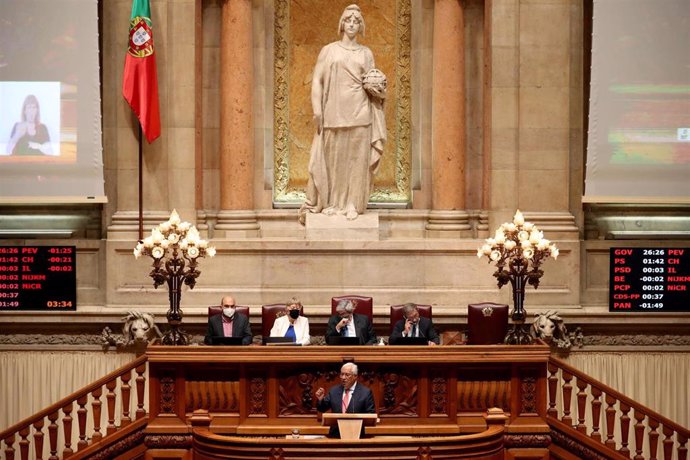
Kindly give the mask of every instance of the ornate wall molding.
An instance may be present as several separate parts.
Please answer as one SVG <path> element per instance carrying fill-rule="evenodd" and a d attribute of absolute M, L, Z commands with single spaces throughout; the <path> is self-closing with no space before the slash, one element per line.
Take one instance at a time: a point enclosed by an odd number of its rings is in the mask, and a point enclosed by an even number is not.
<path fill-rule="evenodd" d="M 281 379 L 279 386 L 279 412 L 281 416 L 287 416 L 299 414 L 316 414 L 313 395 L 317 380 L 320 374 L 317 372 L 303 372 L 296 375 Z"/>
<path fill-rule="evenodd" d="M 172 449 L 184 449 L 191 448 L 193 439 L 192 435 L 147 435 L 144 442 L 147 448 Z"/>
<path fill-rule="evenodd" d="M 161 390 L 160 395 L 160 412 L 164 414 L 171 414 L 175 413 L 175 381 L 173 377 L 166 376 L 160 379 L 160 386 Z"/>
<path fill-rule="evenodd" d="M 296 201 L 300 199 L 298 192 L 288 190 L 289 180 L 289 110 L 288 106 L 289 58 L 289 0 L 277 0 L 275 4 L 274 23 L 274 144 L 274 200 L 287 201 Z"/>
<path fill-rule="evenodd" d="M 145 438 L 144 431 L 145 427 L 142 428 L 129 435 L 117 442 L 89 457 L 92 460 L 107 460 L 112 459 L 122 454 L 143 443 Z"/>
<path fill-rule="evenodd" d="M 0 344 L 15 345 L 95 345 L 102 346 L 102 336 L 98 334 L 11 334 L 6 335 L 0 335 Z"/>
<path fill-rule="evenodd" d="M 264 378 L 257 377 L 250 380 L 250 414 L 266 414 L 266 382 Z"/>
<path fill-rule="evenodd" d="M 608 335 L 601 334 L 597 335 L 585 335 L 583 338 L 584 347 L 589 346 L 690 346 L 690 335 L 647 335 L 641 334 L 619 335 Z"/>
<path fill-rule="evenodd" d="M 551 437 L 547 434 L 511 434 L 507 435 L 504 435 L 504 439 L 505 447 L 510 448 L 541 447 L 548 447 L 551 443 Z"/>
<path fill-rule="evenodd" d="M 389 372 L 384 373 L 380 373 L 376 376 L 379 381 L 383 383 L 384 392 L 383 395 L 383 407 L 379 409 L 379 414 L 398 414 L 410 416 L 417 416 L 417 401 L 418 403 L 417 393 L 418 389 L 416 380 L 397 373 Z"/>
<path fill-rule="evenodd" d="M 656 334 L 605 334 L 584 335 L 582 339 L 582 346 L 573 346 L 571 353 L 579 350 L 587 351 L 587 347 L 601 346 L 624 347 L 633 347 L 637 350 L 641 347 L 662 347 L 667 346 L 690 347 L 690 335 Z M 53 325 L 45 327 L 45 333 L 20 334 L 0 334 L 0 345 L 43 345 L 94 346 L 103 347 L 102 334 L 90 334 L 86 333 L 76 334 L 52 334 Z M 312 345 L 325 345 L 325 341 L 322 335 L 314 335 L 312 339 Z M 190 342 L 203 344 L 204 335 L 194 334 Z M 42 325 L 33 323 L 32 327 L 36 332 L 43 329 Z M 440 331 L 449 334 L 460 334 L 456 331 L 443 331 L 441 326 Z M 438 325 L 442 326 L 441 320 Z M 315 329 L 319 326 L 315 325 Z"/>
<path fill-rule="evenodd" d="M 520 392 L 521 414 L 529 414 L 536 413 L 536 377 L 529 375 L 521 376 Z"/>
<path fill-rule="evenodd" d="M 448 410 L 448 387 L 446 378 L 442 377 L 434 377 L 431 382 L 431 390 L 432 394 L 431 401 L 432 402 L 431 409 L 431 414 L 447 414 Z"/>
<path fill-rule="evenodd" d="M 558 430 L 552 429 L 551 434 L 551 438 L 553 443 L 584 459 L 599 460 L 604 460 L 608 458 L 587 447 L 579 443 Z"/>

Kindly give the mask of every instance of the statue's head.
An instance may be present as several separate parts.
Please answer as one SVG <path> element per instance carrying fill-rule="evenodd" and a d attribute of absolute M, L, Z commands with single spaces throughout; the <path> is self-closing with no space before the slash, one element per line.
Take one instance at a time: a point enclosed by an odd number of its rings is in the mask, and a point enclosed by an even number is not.
<path fill-rule="evenodd" d="M 347 6 L 340 17 L 338 34 L 342 36 L 344 29 L 344 23 L 348 18 L 353 17 L 358 20 L 360 24 L 359 32 L 363 37 L 365 34 L 365 23 L 359 6 L 355 4 L 350 4 L 352 5 Z"/>

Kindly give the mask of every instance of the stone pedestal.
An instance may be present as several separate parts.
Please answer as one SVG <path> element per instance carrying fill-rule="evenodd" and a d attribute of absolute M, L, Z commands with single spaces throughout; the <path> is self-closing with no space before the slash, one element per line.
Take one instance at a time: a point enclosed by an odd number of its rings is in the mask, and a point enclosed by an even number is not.
<path fill-rule="evenodd" d="M 354 220 L 347 220 L 345 216 L 339 215 L 330 216 L 323 214 L 307 213 L 305 225 L 306 229 L 306 239 L 311 240 L 379 240 L 379 217 L 378 213 L 367 212 L 367 213 L 360 215 Z"/>

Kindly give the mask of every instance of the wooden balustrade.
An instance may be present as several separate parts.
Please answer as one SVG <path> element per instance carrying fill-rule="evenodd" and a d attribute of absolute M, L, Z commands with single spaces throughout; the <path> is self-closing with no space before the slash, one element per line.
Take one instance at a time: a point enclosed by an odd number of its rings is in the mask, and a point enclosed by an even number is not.
<path fill-rule="evenodd" d="M 411 355 L 401 348 L 330 347 L 286 356 L 278 350 L 250 348 L 209 356 L 203 347 L 176 349 L 155 346 L 145 355 L 0 433 L 0 460 L 28 460 L 32 453 L 36 459 L 86 458 L 125 439 L 137 447 L 137 455 L 147 450 L 142 443 L 145 425 L 157 423 L 158 433 L 188 433 L 186 418 L 204 400 L 198 397 L 217 374 L 219 367 L 228 371 L 232 404 L 230 410 L 213 408 L 214 416 L 222 426 L 243 435 L 275 435 L 298 426 L 305 432 L 321 433 L 310 396 L 315 387 L 332 383 L 338 373 L 327 370 L 347 359 L 363 364 L 366 370 L 362 375 L 379 401 L 381 422 L 373 435 L 389 435 L 406 428 L 418 435 L 451 435 L 472 431 L 477 425 L 475 416 L 480 407 L 465 401 L 468 389 L 485 380 L 488 393 L 477 396 L 486 405 L 502 401 L 511 418 L 506 428 L 511 433 L 513 423 L 521 427 L 516 433 L 525 434 L 524 427 L 533 426 L 536 439 L 550 427 L 554 451 L 567 452 L 563 447 L 579 447 L 583 456 L 603 454 L 606 458 L 617 459 L 688 460 L 689 430 L 557 359 L 549 356 L 547 347 L 498 349 L 475 347 L 431 348 L 422 355 Z M 145 410 L 146 370 L 150 362 L 151 368 L 151 416 Z M 406 411 L 394 410 L 399 399 L 406 404 Z M 414 388 L 414 398 L 409 400 L 407 388 Z M 263 416 L 264 424 L 256 424 L 257 414 Z M 522 380 L 541 384 L 519 384 Z M 542 400 L 534 407 L 527 403 Z"/>
<path fill-rule="evenodd" d="M 577 434 L 584 435 L 611 450 L 629 458 L 634 448 L 634 460 L 663 458 L 665 460 L 687 460 L 689 430 L 572 367 L 559 359 L 551 357 L 548 364 L 548 402 L 547 419 L 555 419 L 573 429 L 573 439 L 579 439 Z M 571 404 L 573 396 L 573 378 L 577 389 L 576 398 L 577 424 L 572 423 Z M 605 438 L 601 437 L 602 405 L 604 405 Z M 617 427 L 620 435 L 620 445 L 616 444 L 615 435 Z M 661 445 L 662 457 L 658 457 L 660 436 L 662 438 Z M 559 387 L 561 399 L 561 409 L 558 408 Z M 630 437 L 631 427 L 633 432 L 632 447 Z M 587 424 L 587 414 L 591 419 Z"/>
<path fill-rule="evenodd" d="M 0 460 L 14 460 L 16 457 L 15 443 L 18 447 L 19 460 L 28 460 L 32 446 L 37 460 L 45 458 L 52 460 L 73 457 L 76 453 L 72 450 L 73 434 L 72 426 L 73 422 L 72 413 L 76 403 L 78 433 L 77 452 L 82 451 L 108 437 L 116 434 L 131 423 L 130 407 L 131 388 L 129 384 L 133 369 L 136 373 L 136 395 L 137 407 L 136 416 L 137 420 L 146 417 L 144 388 L 145 390 L 147 357 L 142 356 L 28 418 L 12 426 L 0 433 Z M 105 428 L 105 438 L 101 431 L 101 415 L 103 387 L 107 390 L 106 396 L 107 424 Z M 87 433 L 87 419 L 90 414 L 94 432 Z M 116 414 L 116 404 L 119 398 L 121 405 L 121 414 Z M 61 430 L 64 438 L 58 439 Z M 119 396 L 116 390 L 119 386 Z M 92 409 L 89 412 L 89 402 Z M 48 451 L 46 458 L 46 446 Z"/>

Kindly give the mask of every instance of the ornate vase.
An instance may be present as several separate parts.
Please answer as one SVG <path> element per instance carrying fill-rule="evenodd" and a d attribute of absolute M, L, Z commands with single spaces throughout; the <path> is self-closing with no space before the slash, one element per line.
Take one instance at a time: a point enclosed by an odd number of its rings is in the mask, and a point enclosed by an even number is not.
<path fill-rule="evenodd" d="M 525 287 L 526 275 L 519 275 L 510 278 L 510 282 L 512 290 L 513 304 L 513 311 L 511 317 L 513 324 L 509 330 L 504 340 L 505 344 L 530 344 L 533 340 L 528 331 L 528 327 L 524 324 L 527 317 L 526 311 L 524 308 Z"/>

